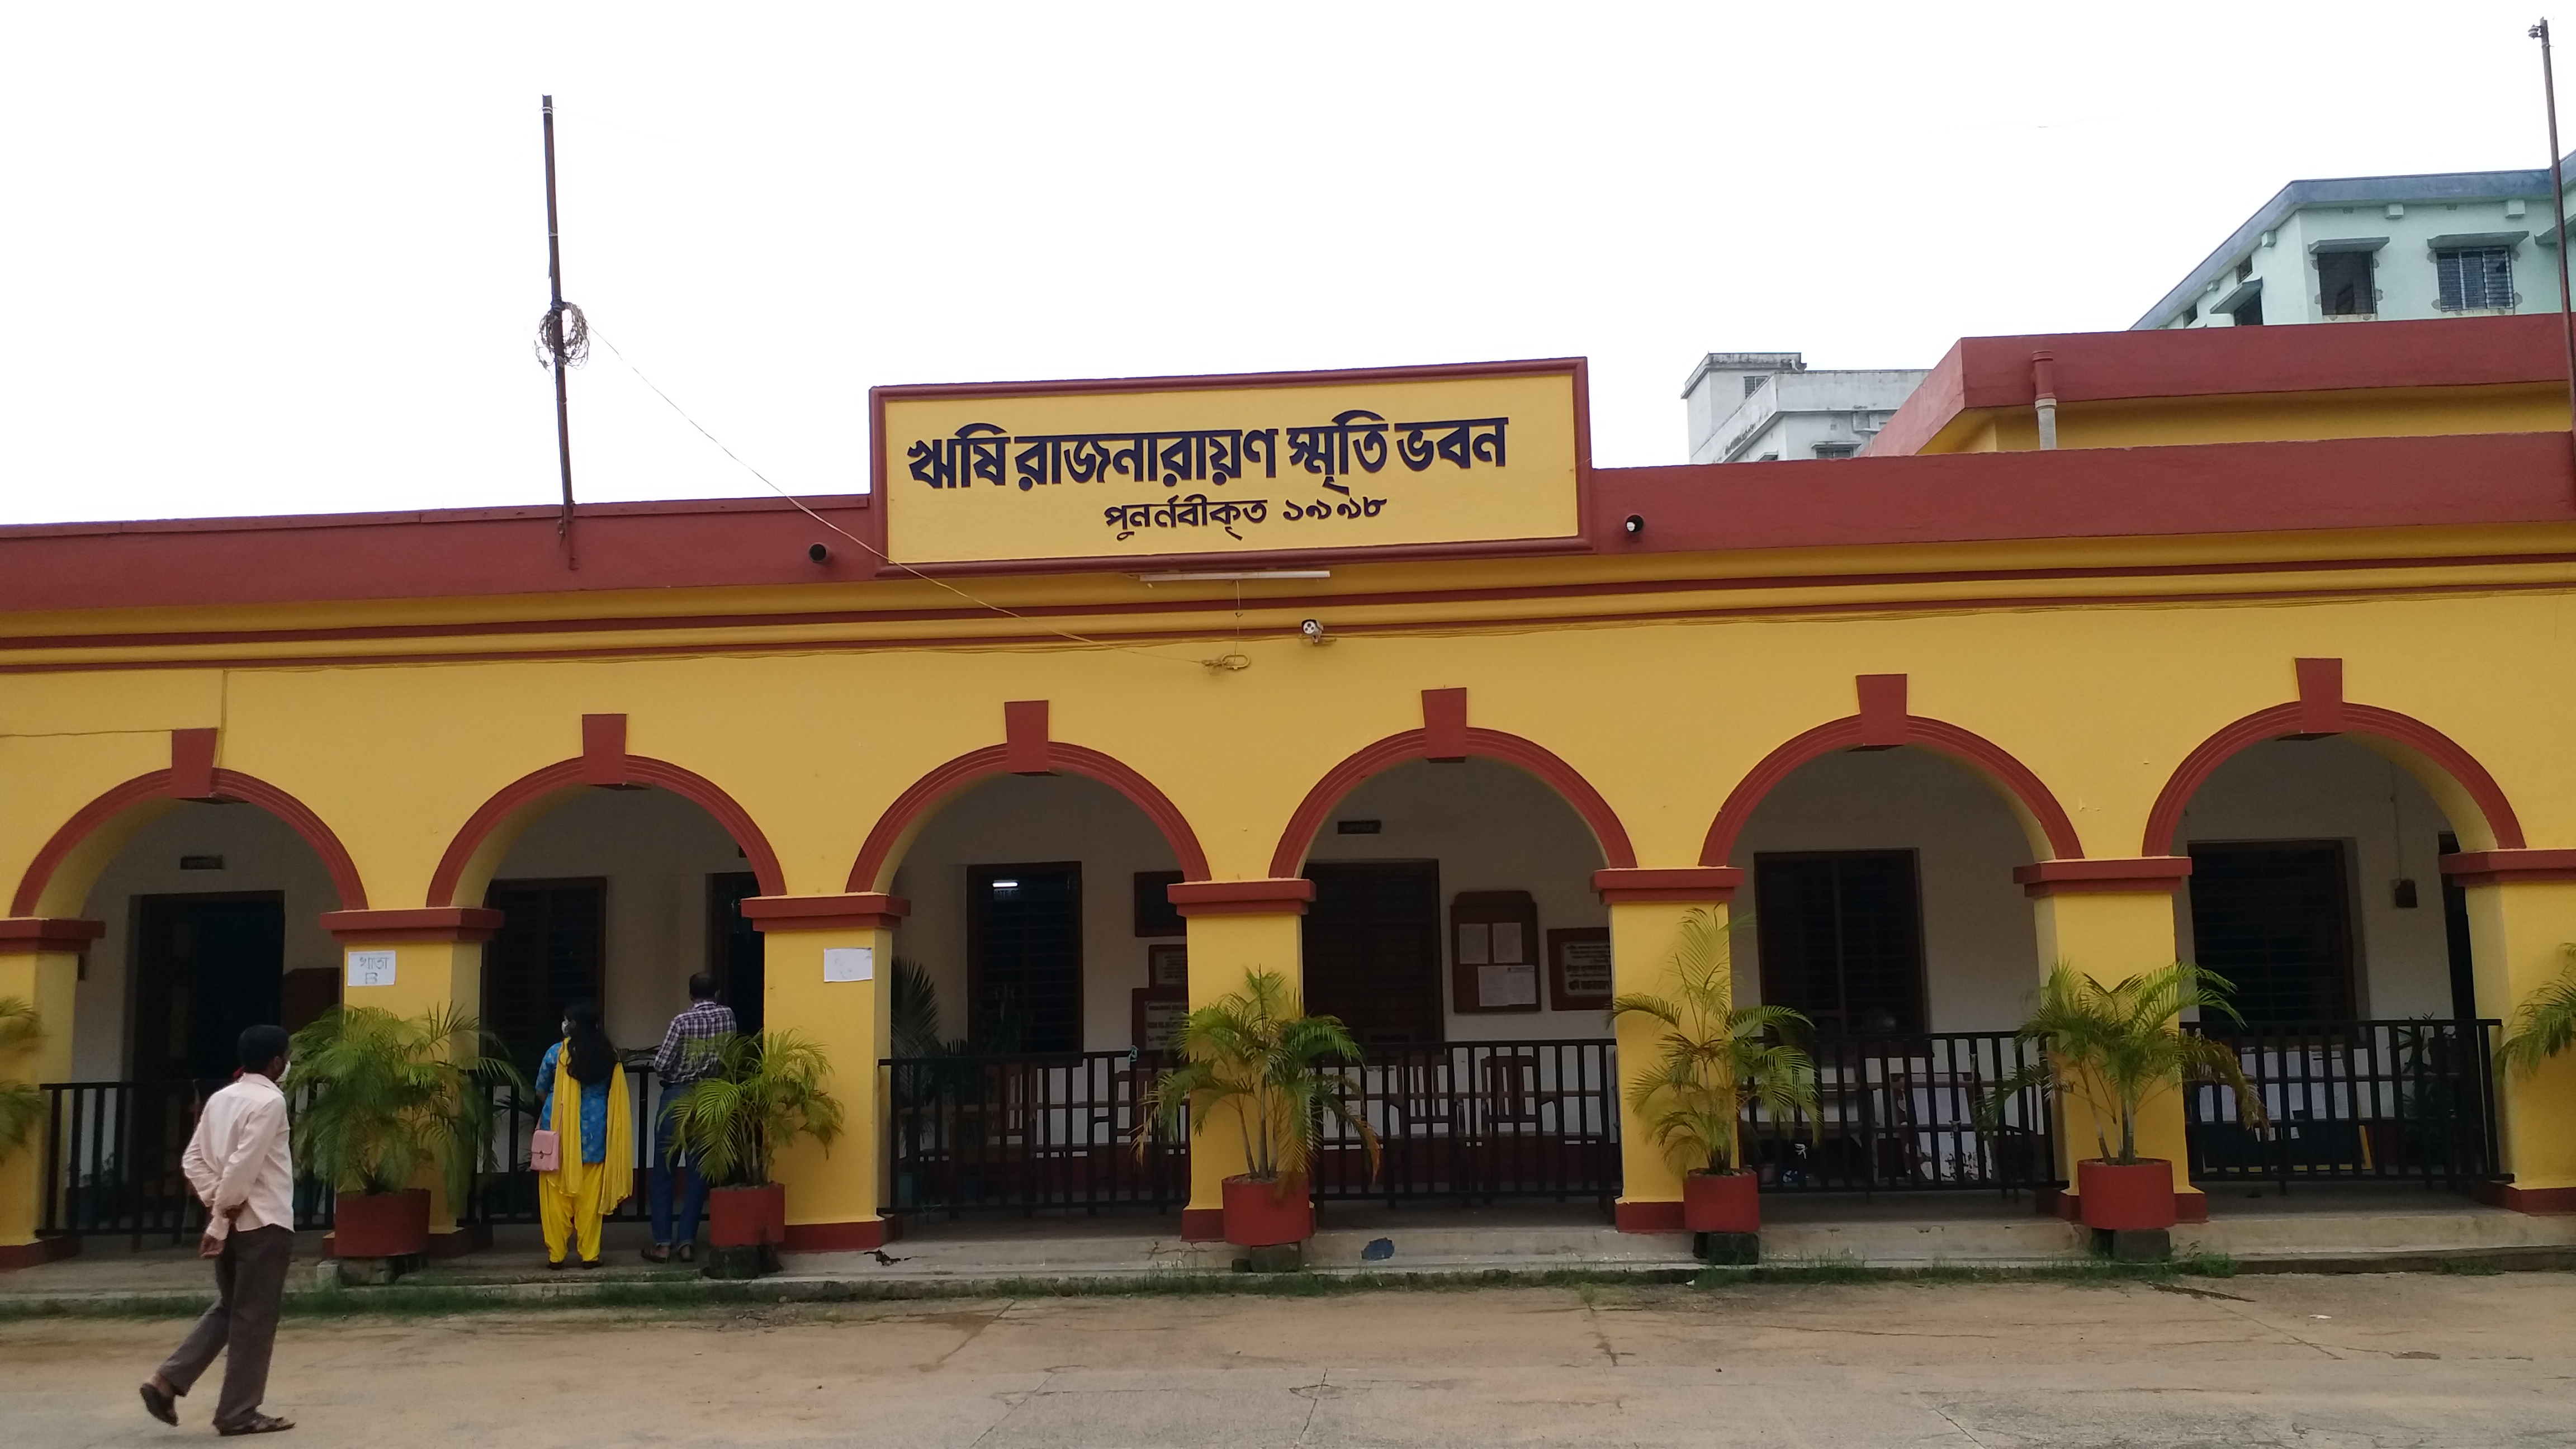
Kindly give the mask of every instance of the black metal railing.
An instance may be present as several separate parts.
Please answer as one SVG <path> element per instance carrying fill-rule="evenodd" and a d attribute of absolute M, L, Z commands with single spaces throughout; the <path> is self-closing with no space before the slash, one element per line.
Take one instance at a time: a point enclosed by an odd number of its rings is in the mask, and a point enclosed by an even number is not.
<path fill-rule="evenodd" d="M 1900 1191 L 1958 1189 L 2014 1190 L 2059 1182 L 2051 1095 L 2047 1086 L 2025 1086 L 2004 1101 L 1989 1123 L 1981 1110 L 2000 1084 L 2044 1058 L 2040 1048 L 2009 1033 L 1934 1033 L 1878 1036 L 1818 1036 L 1805 1042 L 1816 1064 L 1818 1103 L 1815 1113 L 1749 1111 L 1745 1152 L 1767 1191 Z"/>
<path fill-rule="evenodd" d="M 1620 1189 L 1618 1084 L 1614 1042 L 1590 1039 L 1369 1047 L 1362 1064 L 1341 1069 L 1347 1099 L 1381 1139 L 1382 1163 L 1372 1177 L 1363 1140 L 1348 1125 L 1328 1119 L 1311 1168 L 1317 1199 L 1380 1200 L 1392 1205 L 1408 1199 L 1592 1198 L 1607 1203 Z"/>
<path fill-rule="evenodd" d="M 2243 1025 L 2205 1022 L 2189 1029 L 2232 1046 L 2269 1123 L 2256 1128 L 2240 1121 L 2232 1088 L 2196 1083 L 2184 1092 L 2190 1171 L 2195 1179 L 2289 1182 L 2333 1178 L 2423 1181 L 2454 1186 L 2493 1177 L 2499 1165 L 2492 1051 L 2500 1021 L 2421 1019 Z"/>
<path fill-rule="evenodd" d="M 540 1093 L 501 1086 L 493 1088 L 487 1168 L 479 1173 L 460 1221 L 471 1224 L 533 1224 L 540 1221 L 538 1177 L 528 1164 L 531 1135 L 544 1125 L 539 1119 Z M 649 1218 L 648 1186 L 662 1093 L 649 1065 L 628 1063 L 626 1069 L 634 1160 L 633 1194 L 609 1212 L 607 1221 L 640 1221 Z"/>
<path fill-rule="evenodd" d="M 886 1212 L 959 1214 L 971 1210 L 1098 1210 L 1106 1205 L 1178 1210 L 1189 1198 L 1185 1134 L 1149 1129 L 1141 1158 L 1133 1145 L 1162 1058 L 1123 1051 L 1002 1057 L 952 1057 L 885 1060 L 890 1132 Z"/>
<path fill-rule="evenodd" d="M 187 1185 L 180 1163 L 206 1096 L 226 1085 L 223 1080 L 175 1080 L 43 1084 L 46 1101 L 42 1160 L 52 1165 L 52 1179 L 39 1217 L 39 1233 L 164 1239 L 175 1244 L 196 1236 L 207 1215 Z M 297 1229 L 327 1229 L 332 1223 L 332 1195 L 320 1184 L 299 1178 L 293 1190 Z"/>

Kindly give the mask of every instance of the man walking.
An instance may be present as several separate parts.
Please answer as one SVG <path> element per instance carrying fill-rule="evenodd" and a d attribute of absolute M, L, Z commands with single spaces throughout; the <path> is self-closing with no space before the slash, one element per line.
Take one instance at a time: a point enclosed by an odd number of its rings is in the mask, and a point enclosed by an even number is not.
<path fill-rule="evenodd" d="M 188 1183 L 210 1210 L 199 1253 L 215 1259 L 218 1301 L 201 1317 L 175 1352 L 141 1386 L 142 1403 L 157 1420 L 176 1425 L 176 1398 L 186 1394 L 221 1351 L 229 1354 L 213 1424 L 223 1437 L 276 1432 L 294 1427 L 291 1421 L 261 1412 L 293 1238 L 292 1175 L 286 1100 L 276 1082 L 285 1070 L 289 1036 L 277 1025 L 257 1025 L 239 1036 L 236 1080 L 207 1099 L 181 1164 Z"/>
<path fill-rule="evenodd" d="M 676 1253 L 681 1262 L 693 1262 L 699 1221 L 707 1199 L 708 1185 L 693 1161 L 672 1161 L 671 1144 L 680 1092 L 717 1072 L 715 1040 L 738 1031 L 733 1010 L 718 1002 L 714 977 L 701 971 L 689 977 L 690 1006 L 673 1018 L 651 1065 L 664 1093 L 658 1117 L 649 1188 L 653 1242 L 641 1254 L 648 1262 L 665 1263 Z M 685 1170 L 687 1181 L 682 1209 L 674 1215 L 674 1177 Z"/>

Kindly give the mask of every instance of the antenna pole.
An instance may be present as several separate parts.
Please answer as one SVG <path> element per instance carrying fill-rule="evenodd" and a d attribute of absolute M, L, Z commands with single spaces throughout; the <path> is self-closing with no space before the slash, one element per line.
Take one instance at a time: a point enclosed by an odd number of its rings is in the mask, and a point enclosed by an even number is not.
<path fill-rule="evenodd" d="M 2576 298 L 2570 297 L 2564 186 L 2560 170 L 2560 148 L 2549 21 L 2542 17 L 2526 33 L 2540 42 L 2550 150 L 2547 172 L 2552 196 L 2552 225 L 2555 231 L 2557 272 L 2570 397 L 2571 460 L 2576 462 Z"/>
<path fill-rule="evenodd" d="M 550 93 L 541 98 L 544 151 L 550 292 L 547 338 L 552 360 L 562 493 L 558 532 L 568 568 L 578 569 L 573 533 L 574 506 L 570 449 L 563 313 L 565 309 L 561 279 L 553 107 Z"/>

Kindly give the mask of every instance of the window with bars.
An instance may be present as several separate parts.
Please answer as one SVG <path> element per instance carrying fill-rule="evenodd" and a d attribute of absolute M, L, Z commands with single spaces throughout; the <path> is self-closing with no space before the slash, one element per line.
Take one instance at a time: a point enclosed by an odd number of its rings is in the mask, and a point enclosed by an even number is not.
<path fill-rule="evenodd" d="M 1915 852 L 1904 850 L 1756 855 L 1756 920 L 1764 1003 L 1797 1009 L 1823 1033 L 1908 1034 L 1926 1031 L 1921 917 Z"/>
<path fill-rule="evenodd" d="M 1082 1049 L 1082 986 L 1083 952 L 1080 863 L 972 866 L 968 872 L 969 1035 L 977 1051 L 996 1055 L 1076 1052 Z"/>
<path fill-rule="evenodd" d="M 2439 296 L 2437 305 L 2445 311 L 2509 309 L 2513 306 L 2512 248 L 2497 246 L 2448 250 L 2435 253 Z"/>
<path fill-rule="evenodd" d="M 2327 316 L 2358 316 L 2376 314 L 2373 253 L 2365 251 L 2320 252 L 2316 259 L 2320 285 L 2319 296 L 2323 314 Z"/>
<path fill-rule="evenodd" d="M 2249 1024 L 2352 1019 L 2357 1013 L 2354 949 L 2344 846 L 2335 840 L 2190 845 L 2192 872 L 2187 884 L 2197 963 L 2233 983 L 2232 1002 Z"/>

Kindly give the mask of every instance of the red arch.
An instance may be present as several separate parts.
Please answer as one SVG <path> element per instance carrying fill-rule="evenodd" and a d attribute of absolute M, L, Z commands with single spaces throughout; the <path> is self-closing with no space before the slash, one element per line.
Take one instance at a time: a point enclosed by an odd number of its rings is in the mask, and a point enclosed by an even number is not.
<path fill-rule="evenodd" d="M 1577 811 L 1594 833 L 1609 869 L 1633 869 L 1637 863 L 1634 850 L 1622 823 L 1600 793 L 1565 760 L 1525 737 L 1489 729 L 1467 728 L 1465 754 L 1515 765 L 1548 784 Z M 1432 736 L 1427 729 L 1415 729 L 1381 739 L 1343 760 L 1312 787 L 1293 815 L 1276 848 L 1270 866 L 1271 878 L 1288 878 L 1300 874 L 1307 853 L 1330 811 L 1354 788 L 1377 773 L 1403 762 L 1431 759 Z"/>
<path fill-rule="evenodd" d="M 1008 747 L 997 744 L 956 757 L 926 774 L 890 805 L 867 836 L 845 886 L 850 893 L 878 891 L 882 874 L 911 826 L 949 796 L 980 780 L 1007 773 Z M 1187 819 L 1173 802 L 1146 777 L 1110 755 L 1086 747 L 1050 740 L 1045 743 L 1046 761 L 1052 772 L 1080 775 L 1110 786 L 1139 807 L 1167 839 L 1187 881 L 1207 880 L 1210 872 L 1205 853 Z"/>
<path fill-rule="evenodd" d="M 219 768 L 212 771 L 213 799 L 254 804 L 286 823 L 316 852 L 330 873 L 342 910 L 366 910 L 367 896 L 358 869 L 338 837 L 317 814 L 288 792 L 242 772 Z M 33 858 L 13 897 L 10 914 L 23 917 L 33 914 L 56 869 L 91 833 L 123 811 L 155 798 L 174 798 L 176 772 L 166 769 L 135 777 L 95 798 L 63 824 Z"/>
<path fill-rule="evenodd" d="M 2339 702 L 2339 732 L 2371 735 L 2402 745 L 2429 760 L 2455 779 L 2481 811 L 2500 849 L 2526 849 L 2525 837 L 2513 808 L 2491 774 L 2461 746 L 2427 723 L 2397 712 L 2376 707 Z M 2255 743 L 2301 734 L 2315 722 L 2297 703 L 2272 707 L 2241 718 L 2210 737 L 2187 756 L 2161 791 L 2146 824 L 2142 855 L 2170 855 L 2186 807 L 2194 793 L 2231 757 Z"/>
<path fill-rule="evenodd" d="M 1939 720 L 1909 714 L 1903 717 L 1903 743 L 1942 752 L 1973 768 L 2010 794 L 2039 826 L 2053 859 L 2082 859 L 2084 852 L 2070 817 L 2038 776 L 2003 748 L 1977 734 Z M 1724 802 L 1705 838 L 1699 861 L 1702 866 L 1726 866 L 1736 841 L 1755 810 L 1768 793 L 1799 767 L 1823 755 L 1864 745 L 1863 717 L 1855 714 L 1814 728 L 1777 747 L 1751 770 Z"/>
<path fill-rule="evenodd" d="M 490 835 L 521 809 L 546 796 L 583 784 L 584 761 L 575 758 L 544 767 L 506 786 L 477 809 L 449 844 L 434 873 L 425 904 L 432 907 L 449 907 L 469 862 Z M 672 763 L 630 754 L 621 760 L 626 783 L 662 787 L 699 805 L 711 814 L 742 849 L 764 895 L 785 894 L 784 873 L 772 848 L 745 808 L 708 779 Z"/>

